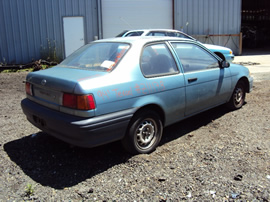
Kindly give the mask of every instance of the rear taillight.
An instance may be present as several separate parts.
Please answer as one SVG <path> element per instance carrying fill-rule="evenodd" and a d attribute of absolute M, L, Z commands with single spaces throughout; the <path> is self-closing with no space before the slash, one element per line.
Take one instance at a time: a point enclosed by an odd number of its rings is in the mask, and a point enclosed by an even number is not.
<path fill-rule="evenodd" d="M 62 102 L 63 106 L 75 109 L 84 110 L 92 110 L 96 108 L 93 95 L 92 94 L 86 95 L 77 95 L 65 93 L 63 95 L 63 100 Z"/>
<path fill-rule="evenodd" d="M 28 82 L 26 82 L 25 85 L 25 90 L 27 94 L 32 96 L 33 95 L 32 90 L 32 84 Z"/>

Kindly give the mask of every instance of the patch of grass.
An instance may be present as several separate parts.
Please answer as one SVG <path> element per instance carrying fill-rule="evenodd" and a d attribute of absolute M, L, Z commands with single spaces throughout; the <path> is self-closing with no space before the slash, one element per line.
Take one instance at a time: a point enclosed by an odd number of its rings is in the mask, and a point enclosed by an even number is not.
<path fill-rule="evenodd" d="M 29 72 L 36 71 L 37 69 L 37 67 L 35 66 L 32 67 L 23 69 L 10 69 L 4 70 L 1 72 L 0 73 L 7 73 L 22 72 Z M 38 65 L 38 70 L 42 70 L 47 69 L 52 67 L 53 66 L 44 65 L 40 65 L 39 67 Z"/>
<path fill-rule="evenodd" d="M 28 183 L 25 190 L 25 196 L 29 196 L 28 197 L 34 194 L 34 186 L 32 184 Z"/>
<path fill-rule="evenodd" d="M 17 70 L 15 69 L 7 69 L 9 70 L 4 70 L 0 73 L 10 73 L 17 72 Z"/>

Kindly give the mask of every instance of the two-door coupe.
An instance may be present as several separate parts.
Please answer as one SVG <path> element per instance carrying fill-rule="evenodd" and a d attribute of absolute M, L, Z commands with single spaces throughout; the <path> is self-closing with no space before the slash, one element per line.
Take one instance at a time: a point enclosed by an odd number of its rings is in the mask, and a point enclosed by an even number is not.
<path fill-rule="evenodd" d="M 162 36 L 177 37 L 190 39 L 199 42 L 197 43 L 201 43 L 191 36 L 183 32 L 177 30 L 167 29 L 140 29 L 138 30 L 134 30 L 124 31 L 116 36 L 117 37 L 122 37 L 141 36 Z M 203 45 L 217 55 L 223 60 L 225 60 L 231 63 L 234 59 L 234 55 L 232 50 L 226 47 L 216 45 L 212 44 L 201 44 Z"/>
<path fill-rule="evenodd" d="M 81 48 L 68 57 L 60 64 L 52 68 L 36 72 L 32 72 L 27 75 L 25 87 L 27 97 L 21 103 L 23 111 L 31 123 L 46 133 L 56 137 L 71 144 L 83 147 L 92 147 L 114 141 L 121 140 L 124 147 L 131 153 L 148 153 L 154 150 L 158 145 L 162 136 L 163 128 L 193 115 L 225 103 L 232 109 L 241 108 L 244 103 L 246 94 L 252 90 L 253 80 L 247 68 L 242 66 L 233 64 L 223 61 L 213 53 L 200 44 L 192 40 L 170 37 L 128 37 L 99 40 L 91 43 Z"/>

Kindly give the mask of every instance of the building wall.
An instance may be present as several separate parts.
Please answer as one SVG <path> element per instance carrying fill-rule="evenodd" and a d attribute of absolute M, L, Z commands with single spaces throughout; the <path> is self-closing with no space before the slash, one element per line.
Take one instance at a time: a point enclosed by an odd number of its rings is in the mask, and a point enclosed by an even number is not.
<path fill-rule="evenodd" d="M 239 53 L 239 36 L 234 36 L 240 34 L 241 26 L 241 0 L 175 0 L 174 10 L 175 22 L 175 29 L 182 30 L 188 34 L 192 35 L 200 41 L 204 43 L 208 43 L 218 45 L 226 46 L 232 49 L 235 53 Z"/>
<path fill-rule="evenodd" d="M 164 28 L 173 29 L 173 0 L 118 0 L 102 0 L 102 16 L 103 34 L 103 38 L 113 37 L 117 35 L 125 30 L 144 29 Z"/>
<path fill-rule="evenodd" d="M 63 28 L 63 17 L 72 16 L 84 16 L 84 42 L 88 43 L 94 40 L 97 36 L 101 37 L 102 29 L 100 4 L 101 0 L 0 0 L 0 63 L 14 64 L 27 63 L 41 58 L 46 60 L 49 55 L 51 59 L 58 59 L 59 61 L 65 57 L 64 37 Z M 194 36 L 203 43 L 207 43 L 226 46 L 232 49 L 237 54 L 239 51 L 239 36 L 233 36 L 240 33 L 241 23 L 241 0 L 174 0 L 174 9 L 171 14 L 174 14 L 174 28 L 179 30 L 183 29 L 187 33 Z"/>
<path fill-rule="evenodd" d="M 41 58 L 45 59 L 49 56 L 61 60 L 64 56 L 64 45 L 63 22 L 63 17 L 70 16 L 84 16 L 85 39 L 85 43 L 93 41 L 95 36 L 98 36 L 98 23 L 97 0 L 13 0 L 0 0 L 0 63 L 16 64 L 21 63 L 27 63 Z"/>

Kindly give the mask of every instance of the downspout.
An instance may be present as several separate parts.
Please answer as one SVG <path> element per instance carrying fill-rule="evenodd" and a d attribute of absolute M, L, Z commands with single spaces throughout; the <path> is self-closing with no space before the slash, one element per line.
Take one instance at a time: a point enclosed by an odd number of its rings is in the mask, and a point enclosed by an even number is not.
<path fill-rule="evenodd" d="M 101 1 L 103 0 L 97 0 L 97 4 L 98 8 L 97 12 L 98 14 L 98 39 L 102 39 L 103 37 L 103 31 L 102 26 L 103 28 L 102 23 L 102 3 Z"/>
<path fill-rule="evenodd" d="M 172 0 L 172 17 L 173 29 L 175 29 L 175 0 Z"/>

